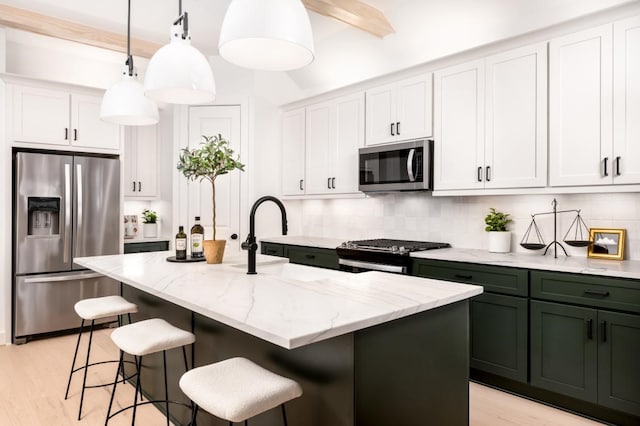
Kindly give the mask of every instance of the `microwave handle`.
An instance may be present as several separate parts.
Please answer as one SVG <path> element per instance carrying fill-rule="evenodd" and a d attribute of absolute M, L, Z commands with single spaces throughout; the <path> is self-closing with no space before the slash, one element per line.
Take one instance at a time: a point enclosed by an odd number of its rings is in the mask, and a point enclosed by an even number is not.
<path fill-rule="evenodd" d="M 411 182 L 415 182 L 415 176 L 413 170 L 415 150 L 415 148 L 411 148 L 413 149 L 410 149 L 409 154 L 407 160 L 407 171 L 410 183 Z"/>

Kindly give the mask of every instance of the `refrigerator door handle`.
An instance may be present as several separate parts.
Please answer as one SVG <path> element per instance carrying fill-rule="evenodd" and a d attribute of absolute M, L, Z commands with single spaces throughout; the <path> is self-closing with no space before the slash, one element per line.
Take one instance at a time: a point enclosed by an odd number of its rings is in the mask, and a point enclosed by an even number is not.
<path fill-rule="evenodd" d="M 75 232 L 74 237 L 75 238 L 74 245 L 74 251 L 76 251 L 78 246 L 78 236 L 82 230 L 83 224 L 83 188 L 82 171 L 82 167 L 80 164 L 76 164 L 76 197 L 77 201 L 76 206 L 76 213 L 77 219 Z"/>
<path fill-rule="evenodd" d="M 89 273 L 87 274 L 76 274 L 60 276 L 48 277 L 41 277 L 27 278 L 22 282 L 27 283 L 38 283 L 59 282 L 79 280 L 98 278 L 104 277 L 104 275 L 99 273 Z"/>
<path fill-rule="evenodd" d="M 70 178 L 71 164 L 64 164 L 64 186 L 65 208 L 64 231 L 63 256 L 63 263 L 68 263 L 70 260 L 69 256 L 70 252 L 69 245 L 71 225 L 71 176 Z"/>

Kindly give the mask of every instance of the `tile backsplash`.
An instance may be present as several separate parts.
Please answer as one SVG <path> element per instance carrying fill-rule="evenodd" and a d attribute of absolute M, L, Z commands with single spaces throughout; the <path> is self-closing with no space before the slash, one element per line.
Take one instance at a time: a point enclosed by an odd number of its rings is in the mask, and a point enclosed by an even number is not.
<path fill-rule="evenodd" d="M 286 200 L 291 234 L 307 235 L 342 239 L 387 238 L 449 242 L 453 247 L 486 249 L 487 245 L 484 218 L 491 207 L 511 215 L 513 221 L 508 229 L 512 232 L 511 251 L 530 252 L 519 245 L 531 221 L 531 214 L 552 211 L 552 199 L 558 200 L 558 211 L 580 209 L 582 218 L 589 228 L 623 228 L 627 230 L 626 259 L 640 260 L 640 195 L 633 193 L 486 196 L 434 197 L 427 193 L 413 192 L 378 195 L 357 199 L 304 200 Z M 546 243 L 553 241 L 553 215 L 536 216 L 536 221 Z M 558 214 L 557 240 L 562 241 L 575 217 L 575 212 Z M 570 255 L 586 256 L 586 248 L 576 248 L 564 244 Z"/>

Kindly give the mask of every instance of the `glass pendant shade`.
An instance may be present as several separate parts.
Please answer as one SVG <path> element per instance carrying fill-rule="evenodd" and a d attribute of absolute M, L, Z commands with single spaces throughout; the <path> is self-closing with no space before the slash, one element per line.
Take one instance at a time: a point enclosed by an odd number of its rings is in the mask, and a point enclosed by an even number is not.
<path fill-rule="evenodd" d="M 128 66 L 124 66 L 121 80 L 109 88 L 105 93 L 102 100 L 100 114 L 100 118 L 105 121 L 123 125 L 135 126 L 140 125 L 152 125 L 158 123 L 159 119 L 158 107 L 155 102 L 145 96 L 142 84 L 137 81 L 135 70 L 133 71 L 133 75 L 129 75 Z"/>
<path fill-rule="evenodd" d="M 219 53 L 227 61 L 246 68 L 271 71 L 283 71 L 301 68 L 311 63 L 314 58 L 313 38 L 308 13 L 300 0 L 233 0 L 228 8 L 222 25 L 219 43 Z"/>
<path fill-rule="evenodd" d="M 170 43 L 159 49 L 150 60 L 145 76 L 144 85 L 145 94 L 156 101 L 177 104 L 201 104 L 211 102 L 215 99 L 216 88 L 212 70 L 205 56 L 191 45 L 189 37 L 182 39 L 182 27 L 178 25 L 173 25 Z"/>

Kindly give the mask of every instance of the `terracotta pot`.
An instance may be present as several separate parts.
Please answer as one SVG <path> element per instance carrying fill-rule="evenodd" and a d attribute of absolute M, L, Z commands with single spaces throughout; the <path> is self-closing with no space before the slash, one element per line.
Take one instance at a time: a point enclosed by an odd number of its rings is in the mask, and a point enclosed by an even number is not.
<path fill-rule="evenodd" d="M 489 236 L 488 245 L 488 251 L 498 253 L 506 253 L 510 252 L 511 238 L 511 232 L 507 231 L 488 231 Z"/>
<path fill-rule="evenodd" d="M 212 264 L 218 264 L 222 263 L 226 241 L 227 240 L 203 240 L 204 255 L 207 263 Z"/>

